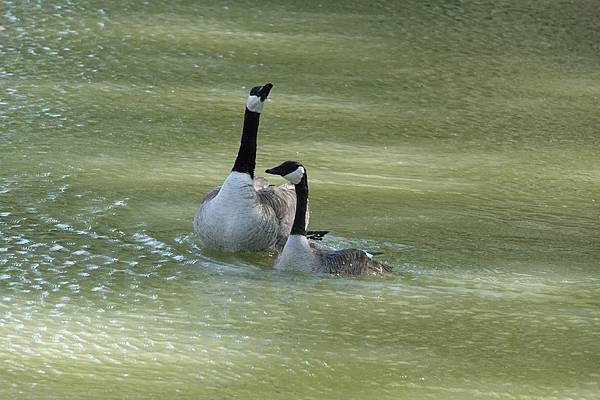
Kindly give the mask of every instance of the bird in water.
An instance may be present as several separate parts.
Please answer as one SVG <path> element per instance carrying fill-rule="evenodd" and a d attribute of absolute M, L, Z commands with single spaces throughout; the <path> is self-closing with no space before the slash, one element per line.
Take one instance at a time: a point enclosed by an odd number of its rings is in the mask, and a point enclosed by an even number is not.
<path fill-rule="evenodd" d="M 270 82 L 262 86 L 252 88 L 246 103 L 241 141 L 237 157 L 232 170 L 222 185 L 213 189 L 205 196 L 196 212 L 194 222 L 194 230 L 205 246 L 215 250 L 228 252 L 245 251 L 256 251 L 272 249 L 280 250 L 285 243 L 290 232 L 295 211 L 296 199 L 293 185 L 270 186 L 265 178 L 254 176 L 257 146 L 257 136 L 260 118 L 266 100 L 273 86 Z"/>
<path fill-rule="evenodd" d="M 275 262 L 275 269 L 299 271 L 311 273 L 319 273 L 349 275 L 381 274 L 392 271 L 391 267 L 374 259 L 372 254 L 359 249 L 327 250 L 319 249 L 311 245 L 307 239 L 306 222 L 305 218 L 309 192 L 308 187 L 307 169 L 301 164 L 295 161 L 286 161 L 278 166 L 265 171 L 270 174 L 280 175 L 295 186 L 295 193 L 297 200 L 294 220 L 290 234 L 281 253 Z"/>

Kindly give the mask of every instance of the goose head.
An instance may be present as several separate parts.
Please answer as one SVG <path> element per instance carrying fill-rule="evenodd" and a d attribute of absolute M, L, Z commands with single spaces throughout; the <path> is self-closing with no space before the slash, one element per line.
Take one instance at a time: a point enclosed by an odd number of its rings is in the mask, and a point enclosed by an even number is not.
<path fill-rule="evenodd" d="M 265 172 L 269 174 L 280 175 L 291 183 L 295 185 L 299 184 L 302 180 L 306 173 L 306 171 L 303 165 L 296 161 L 286 161 L 281 164 L 275 167 L 266 170 Z"/>
<path fill-rule="evenodd" d="M 246 106 L 248 110 L 258 113 L 262 112 L 265 102 L 273 86 L 271 83 L 268 83 L 263 86 L 256 86 L 252 88 L 248 97 Z"/>

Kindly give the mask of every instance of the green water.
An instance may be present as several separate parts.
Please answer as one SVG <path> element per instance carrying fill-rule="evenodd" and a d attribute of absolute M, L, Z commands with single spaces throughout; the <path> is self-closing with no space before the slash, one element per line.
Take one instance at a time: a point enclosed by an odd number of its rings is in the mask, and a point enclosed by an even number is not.
<path fill-rule="evenodd" d="M 595 0 L 376 1 L 372 2 L 4 1 L 0 1 L 0 390 L 1 399 L 170 399 L 600 399 L 600 61 L 600 14 Z M 219 255 L 202 250 L 192 234 L 193 212 L 206 191 L 224 180 L 237 154 L 244 102 L 250 86 L 271 80 L 275 86 L 260 123 L 258 171 L 292 158 L 306 164 L 311 180 L 311 228 L 332 230 L 323 247 L 360 247 L 381 252 L 396 272 L 384 278 L 336 278 L 282 274 L 271 269 L 275 254 Z"/>

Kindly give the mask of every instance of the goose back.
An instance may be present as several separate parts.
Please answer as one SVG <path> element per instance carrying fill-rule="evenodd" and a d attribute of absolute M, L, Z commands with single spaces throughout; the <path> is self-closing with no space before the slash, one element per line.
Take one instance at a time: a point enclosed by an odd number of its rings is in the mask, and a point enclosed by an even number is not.
<path fill-rule="evenodd" d="M 194 229 L 204 244 L 214 249 L 222 251 L 254 251 L 272 249 L 281 250 L 289 235 L 293 221 L 296 203 L 295 191 L 293 185 L 270 186 L 265 178 L 259 177 L 253 179 L 247 174 L 232 172 L 222 187 L 217 187 L 211 190 L 205 197 L 196 213 L 194 224 Z"/>

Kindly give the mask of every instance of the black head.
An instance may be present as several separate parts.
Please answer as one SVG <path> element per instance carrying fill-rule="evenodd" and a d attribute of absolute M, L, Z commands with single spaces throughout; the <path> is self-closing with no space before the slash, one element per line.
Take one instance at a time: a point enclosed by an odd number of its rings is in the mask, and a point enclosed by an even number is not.
<path fill-rule="evenodd" d="M 297 170 L 297 169 L 303 165 L 296 161 L 286 161 L 281 164 L 275 167 L 266 170 L 265 172 L 271 174 L 283 176 L 287 175 Z"/>
<path fill-rule="evenodd" d="M 268 96 L 273 86 L 272 83 L 268 83 L 263 86 L 256 86 L 252 88 L 250 92 L 250 96 L 258 96 L 263 103 Z"/>
<path fill-rule="evenodd" d="M 299 184 L 302 180 L 306 173 L 306 171 L 303 165 L 296 161 L 285 161 L 285 162 L 275 167 L 266 170 L 265 172 L 270 174 L 279 175 L 283 177 L 290 182 L 295 185 Z"/>

